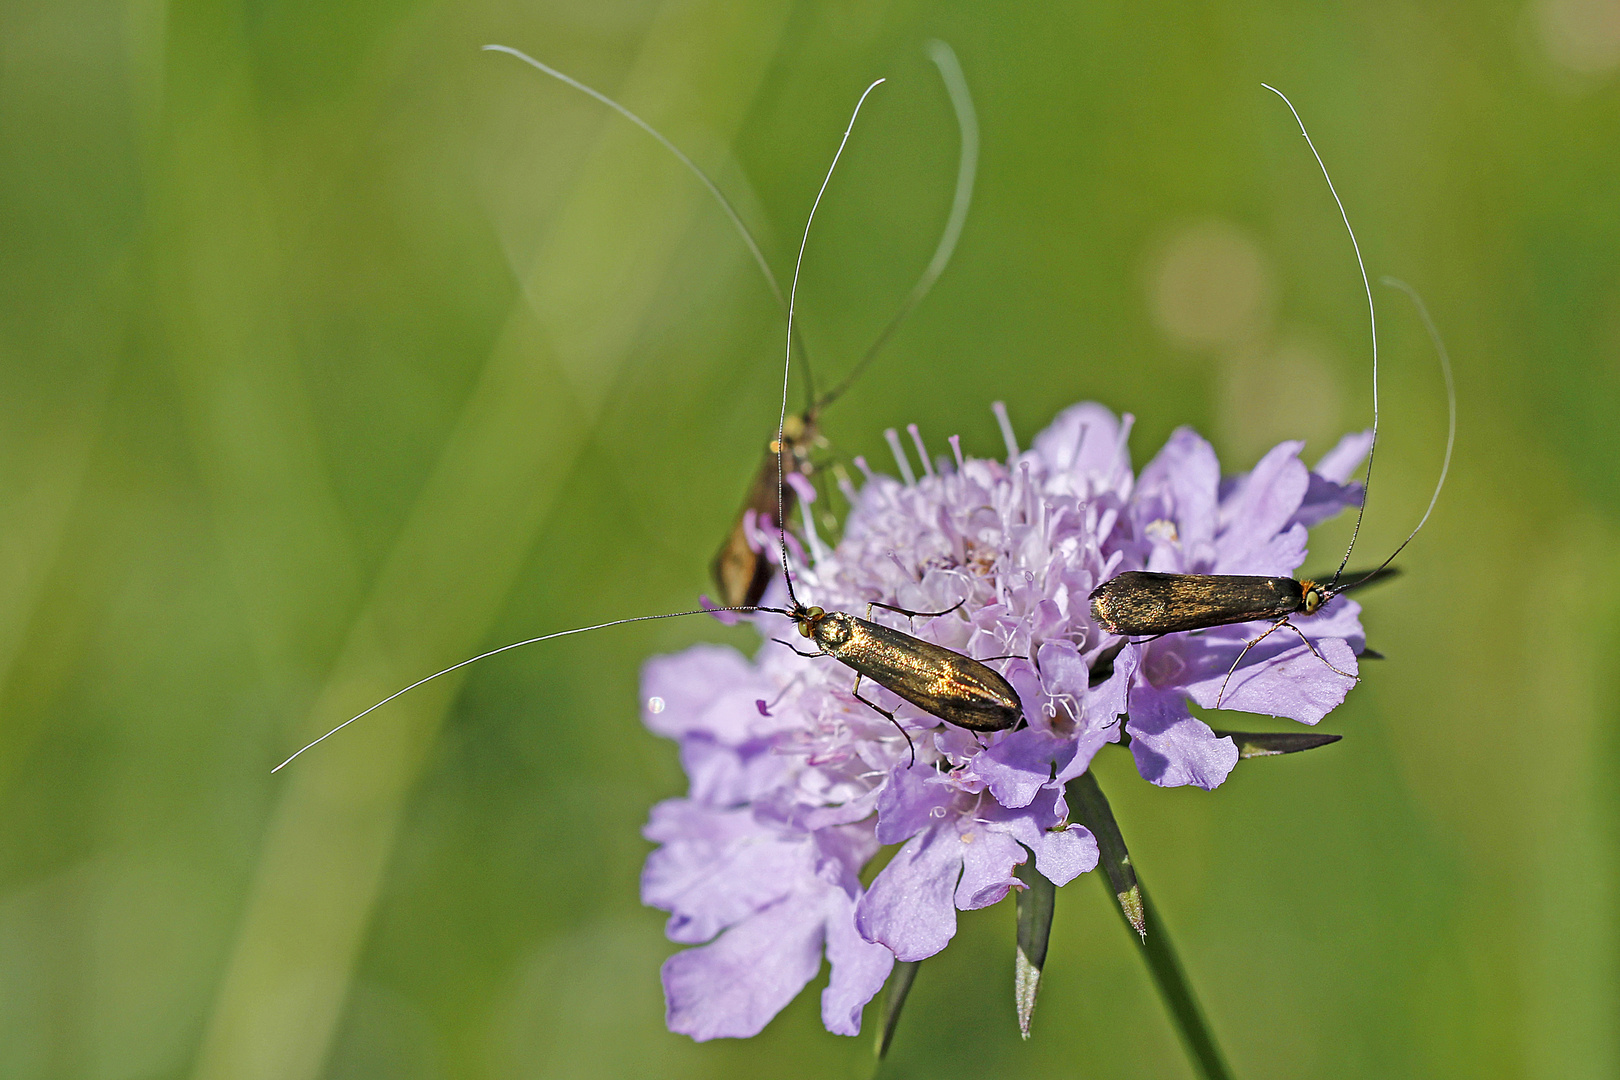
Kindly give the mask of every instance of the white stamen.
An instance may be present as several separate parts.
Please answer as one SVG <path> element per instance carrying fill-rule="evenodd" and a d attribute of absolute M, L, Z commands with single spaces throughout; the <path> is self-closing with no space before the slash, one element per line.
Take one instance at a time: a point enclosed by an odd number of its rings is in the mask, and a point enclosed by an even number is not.
<path fill-rule="evenodd" d="M 891 450 L 905 484 L 909 487 L 915 485 L 915 476 L 900 441 L 897 430 L 893 428 L 889 428 L 884 431 L 885 438 Z"/>
<path fill-rule="evenodd" d="M 912 423 L 907 425 L 907 429 L 916 447 L 925 476 L 931 478 L 935 475 L 930 461 L 929 455 L 923 442 L 920 437 L 920 432 L 917 424 Z"/>
<path fill-rule="evenodd" d="M 1019 450 L 1015 434 L 1009 418 L 1005 404 L 1001 401 L 994 401 L 991 406 L 999 425 L 1008 454 L 1009 463 L 1019 455 Z"/>

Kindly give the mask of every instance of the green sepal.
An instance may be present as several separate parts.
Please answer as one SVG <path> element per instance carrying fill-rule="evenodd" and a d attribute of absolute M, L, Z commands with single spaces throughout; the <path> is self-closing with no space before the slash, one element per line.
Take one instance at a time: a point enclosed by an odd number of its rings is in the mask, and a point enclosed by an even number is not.
<path fill-rule="evenodd" d="M 1312 749 L 1339 741 L 1342 735 L 1313 732 L 1255 733 L 1255 732 L 1218 731 L 1213 732 L 1218 737 L 1231 737 L 1239 752 L 1240 760 L 1245 759 L 1294 753 Z"/>
<path fill-rule="evenodd" d="M 1105 872 L 1122 914 L 1133 930 L 1145 941 L 1147 934 L 1147 918 L 1144 904 L 1134 868 L 1110 806 L 1090 770 L 1068 782 L 1066 793 L 1070 805 L 1078 814 L 1080 822 L 1094 835 L 1099 847 L 1099 862 Z"/>
<path fill-rule="evenodd" d="M 1056 886 L 1036 869 L 1033 857 L 1014 867 L 1015 876 L 1026 885 L 1016 895 L 1017 945 L 1015 960 L 1015 1002 L 1021 1034 L 1024 1039 L 1030 1038 L 1030 1025 L 1039 985 L 1046 958 L 1055 902 Z"/>

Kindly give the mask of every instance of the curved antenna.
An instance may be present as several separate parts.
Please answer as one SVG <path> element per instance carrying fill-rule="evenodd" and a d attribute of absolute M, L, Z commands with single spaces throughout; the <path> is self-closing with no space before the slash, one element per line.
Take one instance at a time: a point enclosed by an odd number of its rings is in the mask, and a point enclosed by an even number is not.
<path fill-rule="evenodd" d="M 1383 276 L 1381 283 L 1404 292 L 1413 302 L 1436 350 L 1445 381 L 1448 407 L 1448 434 L 1442 469 L 1430 502 L 1417 525 L 1387 559 L 1375 569 L 1355 582 L 1345 586 L 1343 591 L 1350 589 L 1374 577 L 1387 568 L 1424 526 L 1432 513 L 1447 477 L 1452 456 L 1456 427 L 1456 397 L 1449 355 L 1442 338 L 1421 296 L 1409 284 L 1390 276 Z"/>
<path fill-rule="evenodd" d="M 782 614 L 789 614 L 776 609 L 744 606 L 725 608 L 702 608 L 689 611 L 642 616 L 617 620 L 561 631 L 508 644 L 485 652 L 459 662 L 416 681 L 379 701 L 302 747 L 270 772 L 276 773 L 308 750 L 360 719 L 404 694 L 426 683 L 483 659 L 524 646 L 573 635 L 625 624 L 705 614 L 715 611 L 736 611 L 743 612 L 766 611 Z"/>
<path fill-rule="evenodd" d="M 1283 92 L 1263 82 L 1263 87 L 1281 98 L 1294 117 L 1327 183 L 1351 239 L 1368 301 L 1372 348 L 1373 390 L 1373 420 L 1372 437 L 1363 484 L 1363 496 L 1347 550 L 1327 588 L 1332 592 L 1350 559 L 1364 517 L 1377 440 L 1379 419 L 1378 378 L 1378 346 L 1375 303 L 1360 248 L 1343 203 L 1333 183 L 1326 167 L 1297 110 Z"/>
<path fill-rule="evenodd" d="M 859 99 L 808 215 L 796 261 L 787 308 L 787 340 L 785 352 L 783 391 L 776 448 L 778 472 L 778 517 L 780 552 L 780 559 L 790 600 L 797 608 L 798 602 L 793 587 L 788 564 L 782 508 L 785 501 L 785 478 L 784 453 L 785 423 L 790 376 L 793 335 L 793 317 L 802 262 L 814 216 L 852 131 L 855 122 L 866 99 L 886 79 L 880 78 L 869 85 Z"/>
<path fill-rule="evenodd" d="M 666 137 L 639 116 L 612 98 L 515 48 L 496 44 L 482 46 L 482 51 L 500 52 L 512 56 L 546 74 L 606 105 L 646 132 L 680 161 L 704 186 L 720 206 L 747 248 L 779 307 L 786 311 L 787 301 L 774 274 L 754 237 L 733 205 L 710 176 Z M 807 350 L 801 337 L 796 337 L 795 342 L 806 370 L 808 400 L 814 402 L 814 387 Z"/>
<path fill-rule="evenodd" d="M 953 50 L 942 40 L 930 40 L 926 47 L 930 57 L 939 69 L 954 108 L 960 129 L 960 148 L 957 181 L 951 210 L 932 259 L 898 310 L 861 359 L 836 386 L 813 404 L 813 411 L 819 411 L 832 403 L 850 387 L 883 349 L 914 308 L 925 298 L 948 265 L 962 232 L 972 199 L 979 153 L 979 130 L 975 108 L 960 65 Z"/>

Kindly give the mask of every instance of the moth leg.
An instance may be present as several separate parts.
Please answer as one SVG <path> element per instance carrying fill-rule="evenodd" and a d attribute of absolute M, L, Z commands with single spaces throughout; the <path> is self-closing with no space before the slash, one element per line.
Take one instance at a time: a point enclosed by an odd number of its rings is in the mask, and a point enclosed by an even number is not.
<path fill-rule="evenodd" d="M 1255 639 L 1246 643 L 1244 648 L 1232 664 L 1224 678 L 1217 696 L 1216 709 L 1220 709 L 1226 688 L 1232 675 L 1248 652 L 1278 629 L 1285 625 L 1291 625 L 1286 617 L 1272 625 L 1269 629 Z"/>
<path fill-rule="evenodd" d="M 1252 641 L 1248 642 L 1229 670 L 1218 694 L 1216 708 L 1220 709 L 1226 686 L 1239 663 L 1249 651 L 1276 630 L 1286 627 L 1294 632 L 1302 641 L 1313 655 L 1337 674 L 1359 682 L 1358 676 L 1341 670 L 1325 658 L 1308 638 L 1288 618 L 1284 618 L 1271 626 L 1267 631 Z"/>
<path fill-rule="evenodd" d="M 867 612 L 869 618 L 872 606 L 895 612 L 910 617 L 921 617 L 930 618 L 943 616 L 954 612 L 962 607 L 965 603 L 965 597 L 950 608 L 936 612 L 919 612 L 875 601 L 869 602 Z"/>
<path fill-rule="evenodd" d="M 1284 625 L 1295 632 L 1314 656 L 1336 673 L 1359 682 L 1359 677 L 1338 668 L 1330 662 L 1319 652 L 1311 641 L 1294 624 L 1285 621 Z"/>
<path fill-rule="evenodd" d="M 858 672 L 852 693 L 856 700 L 864 704 L 890 721 L 906 740 L 910 753 L 910 766 L 915 766 L 915 747 L 909 735 L 900 724 L 892 712 L 884 709 L 868 699 L 860 695 L 859 688 L 862 676 Z"/>
<path fill-rule="evenodd" d="M 826 654 L 819 652 L 806 652 L 801 650 L 794 646 L 791 642 L 781 639 L 771 638 L 773 642 L 783 645 L 802 657 L 811 658 L 815 658 Z"/>

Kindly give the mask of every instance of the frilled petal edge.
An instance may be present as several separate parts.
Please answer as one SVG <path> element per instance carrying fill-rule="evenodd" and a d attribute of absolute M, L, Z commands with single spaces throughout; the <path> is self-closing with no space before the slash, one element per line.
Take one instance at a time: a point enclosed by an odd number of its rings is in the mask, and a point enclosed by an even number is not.
<path fill-rule="evenodd" d="M 822 993 L 822 1015 L 824 1026 L 835 1034 L 854 1036 L 860 1033 L 862 1008 L 880 991 L 891 972 L 895 958 L 888 948 L 862 939 L 855 925 L 855 903 L 841 889 L 828 891 L 826 903 L 826 954 L 832 968 L 829 983 Z"/>
<path fill-rule="evenodd" d="M 868 891 L 856 904 L 856 926 L 864 940 L 885 944 L 900 961 L 921 960 L 944 949 L 957 930 L 953 895 L 962 864 L 962 846 L 953 823 L 942 822 L 911 838 L 879 874 Z"/>
<path fill-rule="evenodd" d="M 814 977 L 820 966 L 824 928 L 823 907 L 818 896 L 801 894 L 788 897 L 731 928 L 709 945 L 688 949 L 669 957 L 661 971 L 666 997 L 666 1021 L 669 1029 L 701 1041 L 722 1037 L 745 1038 L 758 1034 Z"/>
<path fill-rule="evenodd" d="M 1208 726 L 1191 715 L 1181 693 L 1161 693 L 1149 687 L 1139 687 L 1132 696 L 1130 719 L 1127 728 L 1131 736 L 1131 748 L 1141 775 L 1155 785 L 1169 787 L 1192 784 L 1210 790 L 1222 783 L 1238 760 L 1238 750 L 1230 737 L 1217 738 Z"/>

